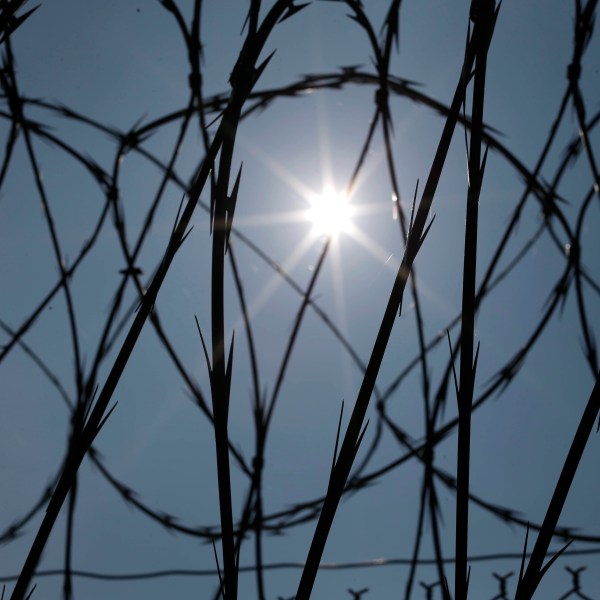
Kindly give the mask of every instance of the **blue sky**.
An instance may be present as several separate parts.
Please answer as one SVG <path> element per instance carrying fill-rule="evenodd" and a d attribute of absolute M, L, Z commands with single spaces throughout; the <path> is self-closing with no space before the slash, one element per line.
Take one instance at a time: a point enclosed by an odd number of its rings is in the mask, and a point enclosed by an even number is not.
<path fill-rule="evenodd" d="M 173 17 L 156 0 L 72 2 L 45 2 L 12 37 L 19 88 L 26 97 L 58 102 L 122 132 L 185 107 L 188 98 L 186 53 Z M 234 172 L 244 163 L 234 227 L 306 288 L 323 244 L 307 220 L 308 197 L 329 185 L 340 191 L 348 185 L 373 115 L 374 86 L 354 83 L 341 89 L 308 91 L 295 98 L 279 98 L 242 121 L 234 157 Z M 525 520 L 540 523 L 594 379 L 584 356 L 574 288 L 509 387 L 473 414 L 471 473 L 473 494 L 519 512 Z M 156 511 L 170 513 L 189 526 L 216 526 L 219 520 L 213 433 L 148 323 L 113 398 L 119 403 L 95 444 L 110 472 Z M 346 420 L 363 377 L 351 357 L 312 309 L 308 311 L 292 356 L 268 438 L 263 499 L 267 515 L 321 496 L 325 492 L 341 402 L 345 400 Z M 485 121 L 499 131 L 499 138 L 530 171 L 536 163 L 563 93 L 572 50 L 574 6 L 564 1 L 504 1 L 489 55 Z M 376 134 L 350 201 L 355 211 L 353 231 L 334 240 L 313 298 L 366 362 L 404 249 L 394 208 L 380 129 Z M 0 421 L 0 530 L 27 513 L 59 470 L 68 439 L 69 413 L 58 392 L 20 346 L 0 361 L 2 411 Z M 212 546 L 182 534 L 171 534 L 126 503 L 88 459 L 80 469 L 72 568 L 114 574 L 170 569 L 214 569 Z M 0 192 L 0 319 L 16 330 L 60 277 L 22 138 Z M 323 559 L 341 563 L 411 556 L 423 467 L 413 459 L 342 502 Z M 481 307 L 475 331 L 481 350 L 475 396 L 529 338 L 565 265 L 565 254 L 546 232 Z M 373 73 L 369 43 L 343 3 L 315 2 L 277 27 L 263 54 L 278 49 L 255 89 L 289 86 L 308 74 L 332 74 L 351 64 Z M 427 340 L 444 330 L 460 310 L 466 182 L 464 133 L 457 130 L 434 203 L 435 222 L 415 264 Z M 419 83 L 418 90 L 444 104 L 450 102 L 463 59 L 469 2 L 443 3 L 426 0 L 401 4 L 399 53 L 393 58 L 392 75 Z M 207 214 L 198 206 L 191 233 L 176 258 L 157 300 L 157 312 L 187 370 L 209 402 L 209 381 L 194 316 L 210 336 L 210 239 Z M 301 297 L 263 260 L 237 237 L 233 242 L 252 321 L 262 385 L 271 391 Z M 35 139 L 35 149 L 67 266 L 90 235 L 104 204 L 104 193 L 74 160 L 44 140 Z M 110 218 L 71 282 L 81 353 L 89 370 L 125 262 Z M 404 209 L 408 211 L 416 182 L 426 179 L 444 121 L 432 109 L 405 97 L 392 96 L 395 164 Z M 202 25 L 204 96 L 228 92 L 228 78 L 240 49 L 247 2 L 204 0 Z M 479 277 L 483 274 L 524 188 L 522 179 L 498 152 L 490 151 L 480 204 Z M 226 278 L 226 329 L 237 332 L 229 432 L 234 445 L 251 461 L 254 441 L 251 407 L 251 367 L 231 271 Z M 63 294 L 56 295 L 23 338 L 74 397 L 74 355 Z M 75 578 L 75 598 L 210 597 L 218 581 L 214 575 L 113 583 Z M 371 588 L 365 598 L 388 598 L 404 588 L 408 567 L 399 565 L 320 572 L 314 598 L 349 598 L 346 588 Z M 160 171 L 146 158 L 132 151 L 123 158 L 118 186 L 128 235 L 134 241 L 160 182 Z M 598 439 L 591 437 L 560 523 L 600 537 L 597 476 Z M 107 134 L 34 106 L 26 106 L 26 117 L 52 126 L 52 132 L 111 173 L 118 146 Z M 525 528 L 503 524 L 481 508 L 471 505 L 470 554 L 519 553 L 524 545 Z M 384 391 L 418 352 L 414 305 L 407 292 L 378 380 Z M 147 282 L 163 254 L 183 191 L 169 182 L 138 262 Z M 417 441 L 424 435 L 421 377 L 417 367 L 386 401 L 388 415 Z M 600 597 L 597 555 L 563 557 L 544 580 L 536 598 L 558 598 L 570 589 L 569 568 L 587 565 L 581 587 L 589 597 Z M 304 561 L 314 527 L 314 521 L 265 539 L 264 562 Z M 582 199 L 594 180 L 582 153 L 557 187 L 566 219 L 574 227 Z M 492 575 L 519 571 L 518 558 L 472 563 L 471 598 L 493 598 L 499 587 Z M 19 572 L 42 515 L 38 514 L 13 542 L 0 546 L 0 577 Z M 542 223 L 539 204 L 531 196 L 499 266 L 506 266 Z M 600 87 L 598 38 L 592 40 L 583 64 L 582 86 L 590 117 L 597 108 Z M 551 182 L 565 148 L 579 133 L 574 110 L 570 105 L 540 177 Z M 583 264 L 596 279 L 599 267 L 598 202 L 591 207 L 581 235 Z M 175 165 L 176 174 L 186 183 L 203 157 L 198 128 L 188 133 Z M 155 129 L 142 147 L 163 163 L 170 157 L 179 126 L 177 121 Z M 301 572 L 298 568 L 267 571 L 267 597 L 292 597 Z M 454 494 L 439 484 L 444 555 L 454 555 Z M 63 567 L 65 517 L 61 515 L 39 569 Z M 365 472 L 370 473 L 402 456 L 403 451 L 387 431 Z M 432 389 L 437 389 L 450 351 L 444 341 L 428 357 Z M 437 446 L 436 465 L 455 474 L 456 434 Z M 60 598 L 61 577 L 42 577 L 33 598 Z M 233 468 L 234 517 L 239 516 L 248 480 Z M 597 331 L 600 303 L 589 286 L 584 295 L 591 327 Z M 364 8 L 378 32 L 388 2 L 373 0 Z M 425 597 L 419 582 L 435 582 L 433 567 L 419 567 L 413 598 Z M 240 598 L 256 598 L 254 576 L 240 575 Z M 130 283 L 121 315 L 130 323 L 137 296 Z M 438 428 L 457 415 L 452 389 Z M 115 356 L 114 348 L 102 363 L 96 382 L 101 386 Z M 242 549 L 241 565 L 254 564 L 251 540 Z M 365 449 L 375 435 L 376 411 L 371 410 Z M 421 557 L 433 557 L 430 532 L 426 530 Z M 191 16 L 192 2 L 178 2 L 187 21 Z M 0 126 L 5 140 L 10 127 L 4 112 Z M 599 546 L 575 542 L 572 550 Z M 557 225 L 559 243 L 569 241 Z M 507 584 L 513 594 L 516 574 Z"/>

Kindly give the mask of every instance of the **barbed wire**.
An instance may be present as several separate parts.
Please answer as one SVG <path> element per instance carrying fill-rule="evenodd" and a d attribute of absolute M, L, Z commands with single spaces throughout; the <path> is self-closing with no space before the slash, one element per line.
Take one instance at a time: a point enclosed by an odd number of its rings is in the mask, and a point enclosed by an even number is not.
<path fill-rule="evenodd" d="M 66 402 L 72 427 L 70 443 L 77 444 L 87 413 L 93 405 L 100 370 L 127 327 L 132 306 L 125 307 L 126 288 L 131 282 L 137 294 L 134 305 L 142 302 L 153 277 L 145 278 L 137 259 L 148 237 L 168 183 L 189 194 L 194 184 L 177 173 L 176 160 L 195 119 L 200 120 L 203 134 L 208 134 L 207 122 L 223 114 L 231 100 L 229 93 L 202 98 L 199 66 L 192 60 L 188 106 L 122 132 L 61 104 L 30 98 L 20 92 L 9 35 L 16 25 L 11 17 L 9 29 L 0 24 L 6 50 L 0 71 L 1 97 L 7 107 L 0 115 L 11 126 L 0 170 L 0 186 L 4 185 L 18 140 L 22 140 L 29 157 L 51 239 L 59 276 L 27 316 L 17 324 L 0 321 L 6 340 L 0 351 L 0 364 L 19 347 Z M 475 296 L 479 308 L 499 284 L 511 275 L 544 235 L 552 241 L 562 261 L 562 271 L 555 276 L 545 307 L 536 322 L 532 322 L 522 345 L 497 369 L 473 404 L 473 412 L 514 383 L 549 324 L 559 316 L 570 291 L 575 297 L 585 361 L 594 377 L 599 371 L 589 296 L 600 293 L 600 286 L 593 268 L 584 262 L 583 228 L 600 185 L 592 135 L 600 119 L 600 110 L 589 119 L 580 85 L 581 63 L 591 35 L 595 3 L 591 1 L 577 11 L 572 60 L 568 68 L 565 94 L 536 165 L 530 170 L 501 141 L 493 126 L 484 126 L 482 141 L 523 179 L 524 190 L 487 265 Z M 423 467 L 422 523 L 428 518 L 433 532 L 437 531 L 436 500 L 440 483 L 454 493 L 457 487 L 456 477 L 435 465 L 434 449 L 444 440 L 456 434 L 459 417 L 442 420 L 454 359 L 451 351 L 435 390 L 426 359 L 446 338 L 444 331 L 427 339 L 419 307 L 414 314 L 419 335 L 418 351 L 385 389 L 375 388 L 376 414 L 375 432 L 360 464 L 352 471 L 343 493 L 347 495 L 358 492 L 412 459 Z M 390 135 L 390 97 L 403 97 L 448 119 L 453 109 L 422 92 L 415 83 L 392 76 L 386 63 L 386 46 L 394 37 L 392 1 L 386 23 L 388 36 L 377 42 L 373 27 L 357 2 L 347 2 L 360 26 L 369 34 L 379 59 L 372 73 L 353 66 L 340 68 L 339 72 L 310 75 L 280 87 L 249 93 L 239 122 L 285 98 L 300 102 L 307 92 L 361 88 L 375 89 L 375 117 L 357 159 L 351 185 L 362 170 L 378 122 L 382 130 L 389 165 L 395 164 Z M 38 163 L 34 140 L 43 140 L 90 174 L 104 198 L 90 235 L 70 264 L 66 263 Z M 85 367 L 71 286 L 102 232 L 112 226 L 125 262 L 92 362 Z M 326 497 L 307 499 L 271 513 L 262 509 L 260 475 L 265 456 L 245 457 L 233 440 L 228 440 L 229 451 L 249 485 L 246 507 L 232 525 L 239 549 L 246 534 L 280 533 L 318 518 Z M 75 395 L 67 393 L 66 387 L 25 338 L 36 326 L 42 313 L 60 293 L 64 298 L 74 358 Z M 262 260 L 302 300 L 302 308 L 315 314 L 346 351 L 361 374 L 367 369 L 357 350 L 311 293 L 312 289 L 301 284 L 234 224 L 229 242 L 229 257 L 240 303 L 244 304 L 243 287 L 235 266 L 235 254 L 240 246 Z M 86 454 L 106 481 L 127 504 L 164 529 L 213 541 L 222 537 L 221 524 L 192 525 L 147 501 L 140 492 L 116 477 L 94 446 Z M 126 228 L 120 183 L 127 155 L 132 153 L 150 163 L 162 177 L 137 237 Z M 100 166 L 96 159 L 70 145 L 44 124 L 44 118 L 28 116 L 33 109 L 49 118 L 59 115 L 67 121 L 109 136 L 117 146 L 111 173 Z M 389 415 L 389 402 L 412 371 L 420 368 L 427 418 L 425 437 L 414 437 Z M 215 414 L 161 321 L 159 307 L 154 307 L 148 320 L 192 399 L 207 419 L 214 424 Z M 218 576 L 218 569 L 187 571 L 183 569 L 115 575 L 72 569 L 69 540 L 65 554 L 65 569 L 35 571 L 37 577 L 60 576 L 69 581 L 73 576 L 118 581 L 173 576 Z M 591 172 L 588 189 L 579 200 L 574 217 L 566 213 L 558 190 L 567 172 L 582 157 Z M 563 149 L 563 156 L 550 179 L 542 178 L 541 171 L 569 102 L 574 105 L 578 130 Z M 442 567 L 455 561 L 445 556 L 423 559 L 417 538 L 411 559 L 380 559 L 350 563 L 322 563 L 319 568 L 335 570 L 392 565 L 408 565 L 414 573 L 422 565 Z M 26 526 L 46 507 L 64 466 L 63 462 L 35 501 L 0 534 L 0 542 L 8 543 L 23 534 Z M 539 532 L 545 524 L 532 522 L 509 507 L 498 505 L 470 491 L 468 500 L 502 522 Z M 516 252 L 508 256 L 508 242 L 514 235 L 531 196 L 537 201 L 541 222 Z M 151 136 L 170 125 L 179 125 L 178 138 L 168 159 L 162 161 L 144 146 Z M 178 21 L 191 58 L 201 46 L 195 20 L 188 30 L 174 2 L 162 2 Z M 255 384 L 256 436 L 263 441 L 268 431 L 267 409 L 259 385 Z M 372 463 L 385 431 L 398 444 L 398 455 L 377 468 Z M 555 527 L 554 537 L 592 543 L 600 543 L 600 532 L 579 532 L 565 524 Z M 263 572 L 286 568 L 303 569 L 305 563 L 258 563 L 254 566 L 239 566 L 239 572 Z M 560 598 L 586 597 L 580 588 L 581 567 L 569 571 L 573 588 Z M 469 555 L 469 562 L 520 559 L 522 554 Z M 507 581 L 512 575 L 493 574 L 499 589 L 496 599 L 507 598 Z M 426 598 L 433 598 L 433 590 L 441 586 L 440 582 L 420 583 Z M 597 549 L 565 550 L 562 555 L 597 554 Z M 459 314 L 443 328 L 449 333 L 459 330 Z M 473 123 L 464 113 L 456 118 L 468 133 Z M 392 169 L 389 176 L 398 201 L 399 216 L 403 214 Z M 68 523 L 72 524 L 77 502 L 71 495 Z M 420 297 L 416 284 L 410 289 L 416 308 Z M 199 199 L 200 208 L 210 215 L 212 206 Z M 347 591 L 363 597 L 368 589 Z M 14 581 L 17 576 L 1 576 L 0 581 Z M 451 347 L 459 348 L 459 333 Z M 298 328 L 305 314 L 298 312 Z"/>

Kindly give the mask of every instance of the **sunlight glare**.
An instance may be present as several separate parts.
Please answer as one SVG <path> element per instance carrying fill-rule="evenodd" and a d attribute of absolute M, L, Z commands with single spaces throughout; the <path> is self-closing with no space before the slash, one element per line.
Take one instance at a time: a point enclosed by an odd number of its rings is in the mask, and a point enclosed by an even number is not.
<path fill-rule="evenodd" d="M 352 228 L 352 210 L 348 200 L 347 195 L 343 192 L 336 192 L 332 187 L 326 187 L 322 193 L 313 195 L 309 200 L 311 206 L 307 212 L 307 220 L 313 224 L 313 233 L 318 236 L 323 235 L 335 238 L 342 232 L 350 232 Z"/>

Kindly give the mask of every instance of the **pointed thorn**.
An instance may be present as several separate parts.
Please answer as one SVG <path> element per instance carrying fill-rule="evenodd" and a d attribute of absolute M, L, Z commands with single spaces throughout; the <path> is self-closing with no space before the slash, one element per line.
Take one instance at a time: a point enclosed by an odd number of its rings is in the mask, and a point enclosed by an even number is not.
<path fill-rule="evenodd" d="M 252 9 L 252 7 L 250 7 L 250 8 L 243 23 L 240 33 L 240 35 L 242 35 L 246 26 L 249 22 L 250 17 L 250 13 Z"/>
<path fill-rule="evenodd" d="M 235 571 L 237 572 L 239 571 L 239 567 L 240 561 L 239 561 L 241 549 L 241 544 L 238 544 L 236 553 L 235 562 Z"/>
<path fill-rule="evenodd" d="M 571 545 L 574 540 L 571 539 L 555 554 L 541 570 L 539 574 L 540 579 L 544 577 L 544 576 L 557 559 L 562 555 L 567 548 Z"/>
<path fill-rule="evenodd" d="M 413 202 L 412 204 L 410 220 L 408 232 L 409 237 L 412 231 L 414 220 L 414 216 L 419 184 L 419 179 L 417 179 L 415 190 L 413 197 Z"/>
<path fill-rule="evenodd" d="M 276 49 L 269 54 L 269 56 L 254 70 L 254 74 L 252 84 L 253 85 L 257 82 L 260 77 L 276 51 Z"/>
<path fill-rule="evenodd" d="M 87 403 L 87 406 L 84 413 L 83 419 L 83 423 L 87 423 L 92 406 L 96 397 L 96 396 L 98 389 L 98 384 L 96 384 L 96 385 L 93 392 L 91 397 Z"/>
<path fill-rule="evenodd" d="M 387 15 L 385 20 L 385 24 L 388 28 L 388 32 L 391 32 L 391 37 L 396 47 L 396 51 L 400 50 L 399 49 L 399 31 L 398 12 L 395 13 L 390 10 Z M 384 25 L 381 29 L 381 34 L 383 33 Z"/>
<path fill-rule="evenodd" d="M 192 231 L 194 227 L 193 224 L 189 229 L 184 235 L 178 244 L 177 249 L 178 251 Z"/>
<path fill-rule="evenodd" d="M 358 450 L 361 444 L 368 427 L 370 420 L 367 420 L 367 422 L 364 427 L 361 433 L 360 434 L 355 446 L 355 453 L 359 451 Z"/>
<path fill-rule="evenodd" d="M 489 146 L 486 146 L 484 153 L 484 154 L 480 168 L 480 172 L 479 176 L 480 186 L 481 188 L 481 183 L 483 180 L 484 175 L 488 156 Z"/>
<path fill-rule="evenodd" d="M 217 192 L 216 187 L 216 182 L 213 173 L 211 173 L 211 188 L 210 211 L 210 220 L 209 224 L 210 230 L 210 234 L 213 234 L 216 197 Z"/>
<path fill-rule="evenodd" d="M 450 598 L 450 591 L 448 581 L 446 577 L 444 577 L 444 583 L 443 581 L 446 597 L 449 598 Z"/>
<path fill-rule="evenodd" d="M 434 214 L 430 222 L 427 226 L 424 232 L 419 241 L 417 251 L 418 253 L 430 229 L 433 224 L 436 215 Z"/>
<path fill-rule="evenodd" d="M 452 364 L 452 369 L 456 395 L 458 400 L 459 394 L 459 390 L 457 376 L 454 361 L 454 355 L 450 337 L 448 328 L 446 331 L 447 335 L 448 342 L 450 350 L 450 356 Z"/>
<path fill-rule="evenodd" d="M 501 5 L 503 0 L 499 0 L 498 4 L 494 13 L 494 16 L 492 22 L 492 26 L 490 34 L 490 36 L 492 35 L 496 25 L 497 20 Z"/>
<path fill-rule="evenodd" d="M 480 342 L 478 341 L 476 352 L 472 369 L 473 371 L 473 381 L 475 380 L 475 376 L 477 368 L 479 354 L 480 348 Z"/>
<path fill-rule="evenodd" d="M 177 228 L 179 221 L 185 197 L 185 192 L 182 196 L 177 212 L 175 220 L 173 226 L 172 231 L 172 235 L 174 234 Z"/>
<path fill-rule="evenodd" d="M 310 4 L 311 3 L 307 2 L 306 3 L 298 5 L 291 4 L 286 13 L 279 19 L 278 23 L 281 23 L 292 16 L 293 15 L 297 13 Z"/>
<path fill-rule="evenodd" d="M 96 430 L 96 434 L 99 433 L 113 412 L 116 407 L 118 403 L 118 401 L 116 401 L 113 406 L 112 406 L 99 424 Z"/>
<path fill-rule="evenodd" d="M 523 551 L 520 569 L 519 578 L 519 584 L 523 581 L 523 577 L 525 560 L 527 551 L 528 537 L 530 525 L 528 521 L 527 525 L 526 534 Z"/>
<path fill-rule="evenodd" d="M 211 538 L 213 549 L 214 556 L 217 569 L 217 572 L 220 584 L 221 595 L 224 597 L 224 587 L 222 575 L 221 570 L 219 563 L 218 556 L 215 543 L 214 538 Z"/>
<path fill-rule="evenodd" d="M 230 346 L 228 358 L 226 366 L 225 380 L 226 390 L 226 401 L 228 407 L 230 394 L 232 373 L 232 367 L 234 347 L 235 331 L 232 334 L 232 338 Z"/>
<path fill-rule="evenodd" d="M 212 379 L 212 369 L 209 356 L 207 349 L 201 330 L 196 314 L 194 317 L 200 337 L 205 357 L 210 378 Z"/>
<path fill-rule="evenodd" d="M 40 5 L 38 5 L 22 15 L 16 18 L 13 13 L 12 18 L 12 22 L 9 20 L 7 21 L 5 30 L 1 38 L 0 37 L 0 42 L 4 42 L 7 36 L 14 32 L 18 27 L 22 25 L 25 20 L 34 12 L 38 9 Z"/>
<path fill-rule="evenodd" d="M 216 115 L 214 119 L 207 124 L 206 128 L 208 129 L 213 125 L 223 116 L 225 111 L 223 110 Z"/>
<path fill-rule="evenodd" d="M 332 475 L 337 461 L 339 441 L 340 437 L 342 420 L 343 416 L 344 406 L 344 401 L 342 400 L 340 415 L 337 429 L 335 445 L 334 449 L 333 460 L 331 470 Z"/>
<path fill-rule="evenodd" d="M 227 252 L 229 245 L 229 240 L 232 227 L 234 214 L 237 201 L 243 165 L 242 163 L 238 172 L 232 192 L 228 199 L 226 222 L 225 243 L 225 252 Z"/>

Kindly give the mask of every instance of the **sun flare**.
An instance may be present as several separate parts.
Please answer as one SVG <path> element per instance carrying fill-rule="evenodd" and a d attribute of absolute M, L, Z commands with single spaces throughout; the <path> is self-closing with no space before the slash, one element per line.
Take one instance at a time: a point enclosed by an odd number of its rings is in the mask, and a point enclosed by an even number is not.
<path fill-rule="evenodd" d="M 314 234 L 319 236 L 323 235 L 335 238 L 341 233 L 350 232 L 352 228 L 352 208 L 349 203 L 347 195 L 343 192 L 336 192 L 332 187 L 326 187 L 321 194 L 314 194 L 309 198 L 310 206 L 306 215 L 308 221 L 312 223 Z"/>

